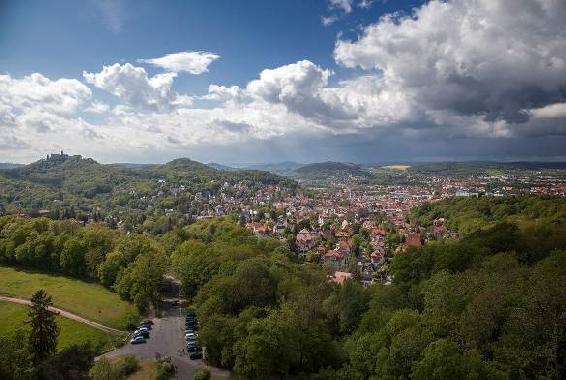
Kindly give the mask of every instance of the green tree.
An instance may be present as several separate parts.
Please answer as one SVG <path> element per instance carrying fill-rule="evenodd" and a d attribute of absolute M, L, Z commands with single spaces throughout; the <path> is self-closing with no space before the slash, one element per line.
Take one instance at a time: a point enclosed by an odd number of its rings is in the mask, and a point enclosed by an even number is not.
<path fill-rule="evenodd" d="M 39 290 L 32 295 L 31 304 L 28 314 L 29 318 L 27 322 L 30 326 L 29 345 L 33 358 L 33 362 L 37 365 L 54 353 L 56 350 L 59 331 L 55 318 L 55 313 L 49 310 L 49 307 L 52 306 L 52 298 L 43 290 Z"/>
<path fill-rule="evenodd" d="M 496 372 L 484 361 L 479 352 L 474 350 L 462 353 L 455 342 L 445 339 L 441 339 L 430 344 L 423 352 L 423 357 L 413 368 L 411 378 L 415 380 L 441 380 L 464 379 L 486 379 L 506 378 Z"/>

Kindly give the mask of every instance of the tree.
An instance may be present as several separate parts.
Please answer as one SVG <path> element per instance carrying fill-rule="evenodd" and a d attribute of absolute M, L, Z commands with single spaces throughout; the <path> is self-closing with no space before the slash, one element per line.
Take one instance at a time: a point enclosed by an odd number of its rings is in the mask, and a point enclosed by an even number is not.
<path fill-rule="evenodd" d="M 486 364 L 478 351 L 474 350 L 461 353 L 457 344 L 452 341 L 445 339 L 441 339 L 430 344 L 423 352 L 423 357 L 413 368 L 411 378 L 415 380 L 426 380 L 430 379 L 437 380 L 466 379 L 492 379 L 505 377 L 498 374 L 494 371 Z"/>
<path fill-rule="evenodd" d="M 167 258 L 163 253 L 152 252 L 138 255 L 134 262 L 121 272 L 116 283 L 116 290 L 123 299 L 132 300 L 141 311 L 150 303 L 157 308 L 160 300 L 160 296 L 159 292 L 166 269 L 167 263 Z"/>
<path fill-rule="evenodd" d="M 56 351 L 59 330 L 55 318 L 55 313 L 49 310 L 49 306 L 52 306 L 52 298 L 44 290 L 40 289 L 32 295 L 31 306 L 28 312 L 29 319 L 27 322 L 30 326 L 29 344 L 33 359 L 33 362 L 37 365 L 46 359 Z"/>
<path fill-rule="evenodd" d="M 108 358 L 103 357 L 97 360 L 89 372 L 90 378 L 93 380 L 120 380 L 122 377 L 118 370 L 114 367 Z"/>

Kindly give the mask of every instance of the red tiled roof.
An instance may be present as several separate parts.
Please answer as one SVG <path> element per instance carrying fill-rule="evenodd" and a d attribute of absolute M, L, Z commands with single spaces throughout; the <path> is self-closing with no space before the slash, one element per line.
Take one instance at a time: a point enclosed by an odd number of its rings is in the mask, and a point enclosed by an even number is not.
<path fill-rule="evenodd" d="M 418 247 L 422 246 L 420 234 L 409 234 L 406 239 L 406 244 L 409 246 L 413 246 Z"/>

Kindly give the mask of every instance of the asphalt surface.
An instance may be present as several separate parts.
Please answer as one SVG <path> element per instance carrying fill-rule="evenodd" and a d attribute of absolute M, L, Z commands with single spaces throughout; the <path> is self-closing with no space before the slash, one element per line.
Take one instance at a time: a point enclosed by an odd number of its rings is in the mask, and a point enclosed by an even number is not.
<path fill-rule="evenodd" d="M 128 354 L 132 354 L 140 360 L 157 359 L 164 357 L 169 357 L 173 358 L 177 369 L 176 379 L 189 380 L 193 379 L 194 371 L 200 367 L 205 367 L 215 374 L 227 377 L 231 374 L 228 371 L 206 366 L 202 360 L 190 360 L 186 351 L 184 342 L 185 318 L 182 308 L 176 307 L 172 307 L 163 311 L 162 318 L 152 318 L 154 323 L 150 332 L 150 338 L 146 340 L 146 343 L 133 345 L 128 342 L 124 347 L 104 354 L 107 358 L 113 358 Z"/>

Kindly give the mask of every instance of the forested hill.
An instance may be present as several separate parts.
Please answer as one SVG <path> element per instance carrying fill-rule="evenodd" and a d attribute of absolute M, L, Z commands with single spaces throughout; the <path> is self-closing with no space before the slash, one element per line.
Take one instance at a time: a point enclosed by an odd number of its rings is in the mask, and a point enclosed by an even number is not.
<path fill-rule="evenodd" d="M 200 194 L 203 198 L 215 196 L 222 190 L 228 195 L 244 198 L 248 195 L 273 185 L 293 192 L 297 185 L 295 181 L 266 172 L 249 170 L 229 171 L 216 170 L 204 164 L 185 158 L 177 159 L 166 164 L 133 166 L 107 165 L 101 164 L 92 159 L 60 154 L 55 154 L 30 164 L 10 169 L 0 170 L 0 213 L 23 213 L 30 214 L 42 209 L 48 210 L 52 218 L 95 218 L 99 220 L 110 217 L 125 221 L 129 226 L 138 226 L 149 220 L 158 219 L 166 213 L 169 213 L 168 224 L 177 225 L 185 214 L 198 214 L 204 206 L 195 201 L 195 195 Z"/>
<path fill-rule="evenodd" d="M 514 196 L 512 197 L 482 197 L 478 199 L 461 197 L 450 198 L 436 203 L 423 205 L 412 210 L 409 216 L 412 222 L 424 227 L 430 226 L 434 220 L 441 217 L 446 219 L 449 228 L 464 235 L 487 229 L 501 222 L 509 222 L 517 224 L 520 228 L 525 229 L 541 228 L 566 230 L 566 198 L 562 197 Z"/>
<path fill-rule="evenodd" d="M 368 177 L 369 173 L 363 170 L 359 165 L 352 163 L 333 162 L 329 161 L 330 162 L 313 163 L 302 166 L 294 170 L 293 175 L 304 178 L 310 178 L 314 179 L 321 178 L 325 178 L 329 176 L 348 177 L 354 176 L 355 177 Z"/>

